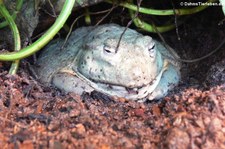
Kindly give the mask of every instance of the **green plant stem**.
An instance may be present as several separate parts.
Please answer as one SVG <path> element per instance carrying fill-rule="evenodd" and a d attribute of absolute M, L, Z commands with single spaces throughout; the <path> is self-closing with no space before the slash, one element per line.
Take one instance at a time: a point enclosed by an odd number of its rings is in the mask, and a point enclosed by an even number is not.
<path fill-rule="evenodd" d="M 13 20 L 15 20 L 16 17 L 18 13 L 22 7 L 23 3 L 23 0 L 17 0 L 16 7 L 16 8 L 12 15 Z M 2 28 L 8 25 L 8 22 L 7 21 L 3 21 L 5 22 L 0 23 L 0 28 Z"/>
<path fill-rule="evenodd" d="M 12 31 L 14 39 L 14 51 L 19 51 L 21 48 L 21 43 L 19 31 L 16 24 L 15 23 L 12 17 L 9 13 L 4 4 L 5 3 L 1 3 L 0 6 L 0 11 L 1 15 L 5 18 L 6 22 L 9 24 L 10 28 Z M 13 62 L 10 69 L 9 74 L 15 74 L 19 66 L 19 60 L 17 60 Z"/>
<path fill-rule="evenodd" d="M 64 5 L 60 14 L 58 17 L 55 22 L 46 33 L 31 45 L 25 48 L 24 48 L 17 52 L 12 52 L 0 54 L 0 60 L 3 61 L 12 61 L 17 60 L 28 57 L 29 56 L 40 50 L 43 47 L 53 38 L 62 27 L 71 13 L 73 7 L 75 2 L 75 0 L 65 0 Z"/>
<path fill-rule="evenodd" d="M 86 8 L 85 11 L 85 23 L 89 25 L 91 24 L 91 19 L 89 9 Z"/>
<path fill-rule="evenodd" d="M 196 13 L 201 11 L 205 9 L 210 6 L 204 5 L 200 5 L 202 6 L 198 6 L 193 8 L 177 9 L 173 9 L 161 10 L 146 8 L 142 7 L 139 8 L 139 12 L 144 14 L 155 15 L 165 16 L 170 15 L 188 15 Z M 137 11 L 137 6 L 128 2 L 123 2 L 119 3 L 120 6 L 130 9 L 130 10 Z M 115 0 L 106 0 L 106 2 L 111 3 L 115 3 Z M 215 2 L 217 0 L 208 0 L 207 3 Z"/>
<path fill-rule="evenodd" d="M 157 31 L 161 33 L 164 32 L 171 30 L 175 28 L 175 25 L 173 24 L 171 24 L 163 26 L 157 27 L 159 26 L 154 26 L 150 24 L 145 22 L 138 18 L 139 17 L 134 18 L 135 17 L 134 12 L 133 10 L 129 10 L 129 12 L 131 16 L 131 18 L 133 18 L 134 24 L 138 27 L 146 31 L 156 33 Z M 155 29 L 156 28 L 158 29 Z"/>

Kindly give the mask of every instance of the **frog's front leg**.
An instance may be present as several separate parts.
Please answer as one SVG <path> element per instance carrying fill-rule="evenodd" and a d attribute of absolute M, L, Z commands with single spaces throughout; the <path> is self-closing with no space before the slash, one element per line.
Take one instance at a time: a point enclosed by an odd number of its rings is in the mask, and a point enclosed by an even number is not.
<path fill-rule="evenodd" d="M 82 95 L 83 92 L 87 92 L 89 93 L 93 91 L 94 89 L 88 84 L 78 77 L 77 77 L 75 73 L 71 72 L 67 71 L 69 72 L 62 71 L 54 75 L 52 79 L 52 84 L 56 87 L 60 89 L 65 91 L 66 92 L 71 92 L 75 93 L 79 95 Z"/>
<path fill-rule="evenodd" d="M 180 73 L 179 68 L 175 68 L 177 67 L 175 66 L 170 63 L 166 66 L 166 67 L 165 71 L 163 73 L 159 83 L 154 91 L 150 94 L 149 95 L 147 98 L 148 100 L 159 99 L 167 95 L 168 91 L 174 88 L 178 83 L 180 79 Z"/>

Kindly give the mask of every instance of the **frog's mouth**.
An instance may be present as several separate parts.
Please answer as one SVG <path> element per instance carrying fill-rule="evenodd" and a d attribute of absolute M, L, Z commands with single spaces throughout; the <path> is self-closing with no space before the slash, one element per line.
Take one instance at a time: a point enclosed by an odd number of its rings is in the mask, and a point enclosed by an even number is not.
<path fill-rule="evenodd" d="M 146 97 L 153 92 L 159 83 L 160 79 L 162 75 L 162 73 L 160 73 L 155 79 L 146 85 L 140 86 L 138 87 L 130 88 L 122 86 L 115 85 L 102 83 L 96 83 L 93 85 L 92 85 L 96 90 L 107 94 L 110 95 L 127 98 L 128 99 L 136 100 L 145 98 Z"/>
<path fill-rule="evenodd" d="M 164 63 L 163 68 L 156 77 L 155 79 L 154 79 L 146 85 L 130 88 L 125 87 L 121 85 L 117 85 L 108 83 L 100 83 L 93 80 L 87 79 L 86 77 L 79 73 L 79 76 L 86 82 L 96 90 L 103 93 L 113 96 L 123 97 L 129 99 L 134 100 L 138 100 L 146 98 L 153 92 L 159 83 L 163 73 L 167 68 L 168 65 L 168 61 L 165 60 Z M 149 100 L 151 100 L 150 98 Z"/>

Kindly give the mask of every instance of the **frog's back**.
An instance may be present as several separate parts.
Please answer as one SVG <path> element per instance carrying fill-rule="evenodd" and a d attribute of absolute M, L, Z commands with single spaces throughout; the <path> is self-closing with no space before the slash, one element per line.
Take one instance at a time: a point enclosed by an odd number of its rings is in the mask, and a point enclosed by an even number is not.
<path fill-rule="evenodd" d="M 75 59 L 78 52 L 82 47 L 83 39 L 88 33 L 92 28 L 93 27 L 83 27 L 76 30 L 76 31 L 71 34 L 67 41 L 64 40 L 66 39 L 58 39 L 54 40 L 47 45 L 39 56 L 38 60 L 35 66 L 35 69 L 37 74 L 42 82 L 43 83 L 50 83 L 52 76 L 56 73 L 63 68 L 68 67 L 73 61 Z M 65 41 L 67 43 L 65 45 L 62 49 L 62 47 Z"/>

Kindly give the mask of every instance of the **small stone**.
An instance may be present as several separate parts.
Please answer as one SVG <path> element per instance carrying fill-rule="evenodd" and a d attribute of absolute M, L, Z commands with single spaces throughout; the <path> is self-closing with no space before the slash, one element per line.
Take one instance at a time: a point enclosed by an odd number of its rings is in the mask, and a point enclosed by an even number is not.
<path fill-rule="evenodd" d="M 74 127 L 76 127 L 76 132 L 80 134 L 82 134 L 86 132 L 86 130 L 83 124 L 78 124 Z"/>

